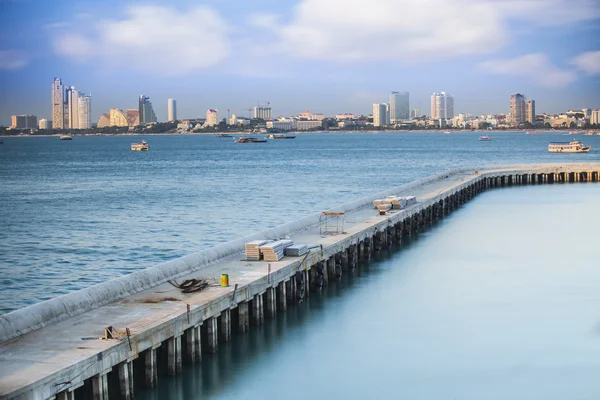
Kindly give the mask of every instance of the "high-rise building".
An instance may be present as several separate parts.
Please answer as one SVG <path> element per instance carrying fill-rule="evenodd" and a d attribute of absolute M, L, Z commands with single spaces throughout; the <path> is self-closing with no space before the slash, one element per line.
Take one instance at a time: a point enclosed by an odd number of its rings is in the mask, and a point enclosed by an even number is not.
<path fill-rule="evenodd" d="M 109 114 L 109 126 L 127 127 L 129 125 L 127 119 L 122 111 L 118 109 L 112 108 L 111 107 Z"/>
<path fill-rule="evenodd" d="M 270 106 L 257 106 L 255 107 L 254 108 L 254 118 L 258 119 L 262 119 L 266 121 L 272 119 L 271 108 Z"/>
<path fill-rule="evenodd" d="M 149 97 L 144 95 L 140 95 L 139 100 L 139 120 L 140 124 L 157 122 L 157 119 L 153 109 L 152 104 L 149 100 Z"/>
<path fill-rule="evenodd" d="M 64 90 L 62 82 L 60 78 L 55 77 L 52 86 L 52 119 L 54 128 L 64 128 Z"/>
<path fill-rule="evenodd" d="M 137 109 L 126 109 L 125 114 L 128 124 L 131 127 L 136 126 L 140 124 L 139 114 L 139 110 Z"/>
<path fill-rule="evenodd" d="M 431 97 L 431 119 L 450 119 L 454 117 L 454 97 L 444 92 L 439 93 L 433 93 Z"/>
<path fill-rule="evenodd" d="M 43 129 L 46 130 L 52 129 L 52 122 L 44 118 L 43 118 L 38 121 L 38 125 L 39 129 Z"/>
<path fill-rule="evenodd" d="M 33 115 L 13 115 L 12 118 L 11 129 L 37 129 L 38 125 L 37 120 L 37 116 Z"/>
<path fill-rule="evenodd" d="M 386 125 L 387 119 L 387 114 L 386 110 L 387 108 L 387 104 L 383 103 L 385 104 L 373 104 L 373 125 L 377 127 L 381 127 L 385 125 Z"/>
<path fill-rule="evenodd" d="M 92 128 L 91 115 L 91 96 L 80 94 L 78 101 L 78 129 L 88 129 Z"/>
<path fill-rule="evenodd" d="M 596 109 L 591 111 L 590 122 L 590 124 L 595 125 L 600 125 L 600 109 Z"/>
<path fill-rule="evenodd" d="M 66 92 L 68 115 L 68 123 L 67 128 L 72 129 L 79 129 L 79 92 L 72 85 L 71 87 L 67 88 Z"/>
<path fill-rule="evenodd" d="M 217 110 L 213 109 L 208 109 L 206 115 L 206 120 L 204 126 L 213 126 L 217 125 Z"/>
<path fill-rule="evenodd" d="M 176 100 L 174 99 L 168 99 L 168 121 L 173 121 L 177 120 L 176 105 Z"/>
<path fill-rule="evenodd" d="M 527 100 L 526 105 L 526 121 L 530 124 L 534 125 L 536 120 L 535 105 L 535 101 L 533 100 Z"/>
<path fill-rule="evenodd" d="M 525 97 L 522 93 L 511 94 L 510 101 L 510 122 L 515 125 L 519 125 L 523 124 L 526 120 L 526 110 Z"/>
<path fill-rule="evenodd" d="M 392 91 L 389 96 L 390 109 L 389 118 L 391 123 L 399 122 L 403 120 L 407 120 L 410 118 L 409 99 L 409 92 L 398 92 Z"/>
<path fill-rule="evenodd" d="M 421 116 L 421 112 L 419 108 L 415 108 L 411 110 L 411 118 L 417 118 Z"/>

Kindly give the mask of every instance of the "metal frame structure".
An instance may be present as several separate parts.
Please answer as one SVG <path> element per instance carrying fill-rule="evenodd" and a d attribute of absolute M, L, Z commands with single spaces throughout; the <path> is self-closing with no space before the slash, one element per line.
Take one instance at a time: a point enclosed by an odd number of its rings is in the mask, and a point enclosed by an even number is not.
<path fill-rule="evenodd" d="M 320 216 L 319 220 L 320 234 L 321 236 L 342 234 L 347 233 L 344 231 L 345 213 L 341 212 L 327 211 L 323 211 Z M 331 222 L 335 221 L 335 223 Z"/>

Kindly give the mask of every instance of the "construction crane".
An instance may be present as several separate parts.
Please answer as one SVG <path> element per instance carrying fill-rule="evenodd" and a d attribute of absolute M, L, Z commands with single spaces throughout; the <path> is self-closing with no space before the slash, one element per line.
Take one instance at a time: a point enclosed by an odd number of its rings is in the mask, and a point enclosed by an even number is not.
<path fill-rule="evenodd" d="M 248 118 L 251 119 L 251 113 L 253 109 L 251 108 L 247 109 L 243 109 L 243 111 L 248 111 Z"/>

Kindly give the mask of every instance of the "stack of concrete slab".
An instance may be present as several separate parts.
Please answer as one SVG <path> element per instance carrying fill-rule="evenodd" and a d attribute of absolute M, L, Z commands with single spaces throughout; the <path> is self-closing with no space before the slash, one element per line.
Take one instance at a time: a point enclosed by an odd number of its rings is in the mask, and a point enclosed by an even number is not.
<path fill-rule="evenodd" d="M 388 196 L 384 199 L 378 199 L 373 201 L 373 206 L 381 212 L 384 208 L 382 206 L 386 205 L 390 205 L 390 208 L 395 209 L 402 209 L 417 202 L 415 196 Z M 386 211 L 389 209 L 385 208 Z"/>
<path fill-rule="evenodd" d="M 284 257 L 285 249 L 293 244 L 293 240 L 278 240 L 280 241 L 271 242 L 260 246 L 259 249 L 263 257 L 264 261 L 270 262 L 274 262 L 278 261 Z"/>
<path fill-rule="evenodd" d="M 248 260 L 255 261 L 259 261 L 260 259 L 260 246 L 264 245 L 270 242 L 268 241 L 270 240 L 257 240 L 246 243 L 245 248 L 246 259 Z"/>
<path fill-rule="evenodd" d="M 295 244 L 285 248 L 285 255 L 288 256 L 301 256 L 305 255 L 308 251 L 308 246 L 305 244 Z"/>

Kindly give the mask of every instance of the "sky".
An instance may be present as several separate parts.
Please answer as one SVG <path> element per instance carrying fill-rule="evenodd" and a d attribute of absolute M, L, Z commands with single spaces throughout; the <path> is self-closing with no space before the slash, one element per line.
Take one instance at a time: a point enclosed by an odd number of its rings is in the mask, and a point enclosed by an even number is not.
<path fill-rule="evenodd" d="M 0 0 L 0 125 L 10 125 L 11 114 L 32 114 L 51 119 L 51 83 L 58 76 L 64 83 L 92 96 L 92 117 L 94 121 L 111 108 L 136 108 L 140 93 L 149 96 L 159 120 L 167 120 L 167 98 L 176 98 L 178 119 L 204 117 L 208 108 L 218 109 L 220 119 L 228 114 L 248 115 L 248 109 L 269 102 L 275 115 L 295 115 L 305 110 L 332 115 L 339 113 L 371 114 L 373 103 L 388 102 L 389 91 L 409 91 L 411 107 L 429 115 L 430 93 L 443 91 L 455 96 L 455 113 L 508 113 L 510 93 L 519 92 L 536 101 L 536 112 L 556 113 L 570 109 L 600 108 L 600 0 L 172 0 L 168 1 Z"/>

